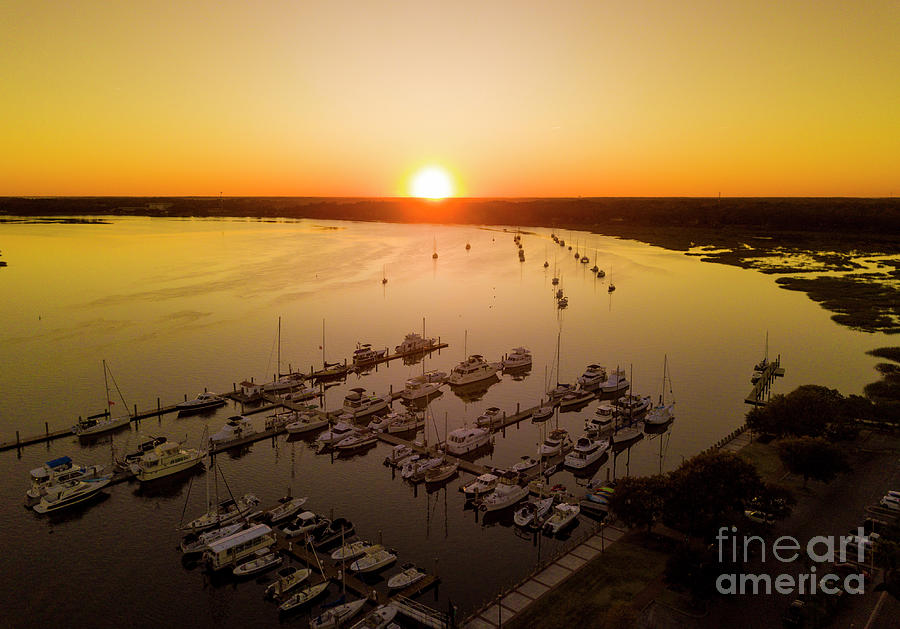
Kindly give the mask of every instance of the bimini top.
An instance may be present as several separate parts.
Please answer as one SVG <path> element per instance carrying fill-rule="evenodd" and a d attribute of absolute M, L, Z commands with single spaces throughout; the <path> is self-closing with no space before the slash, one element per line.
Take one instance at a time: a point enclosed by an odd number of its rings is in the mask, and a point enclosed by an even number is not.
<path fill-rule="evenodd" d="M 208 548 L 215 554 L 222 552 L 242 543 L 256 539 L 271 532 L 271 528 L 264 524 L 259 524 L 252 527 L 221 539 L 209 544 Z"/>

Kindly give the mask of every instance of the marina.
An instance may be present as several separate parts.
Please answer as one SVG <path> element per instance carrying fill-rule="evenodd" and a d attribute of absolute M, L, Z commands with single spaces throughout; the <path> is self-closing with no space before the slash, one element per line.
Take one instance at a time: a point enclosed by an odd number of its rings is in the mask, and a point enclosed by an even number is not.
<path fill-rule="evenodd" d="M 462 262 L 442 247 L 440 259 L 432 262 L 428 246 L 425 265 L 436 264 L 436 292 L 417 284 L 414 290 L 438 301 L 426 311 L 410 311 L 411 295 L 371 307 L 375 317 L 368 323 L 346 324 L 336 310 L 349 293 L 327 298 L 320 311 L 301 321 L 239 298 L 235 303 L 253 307 L 259 324 L 251 336 L 228 325 L 200 334 L 203 348 L 218 347 L 212 354 L 182 354 L 173 367 L 157 356 L 172 355 L 158 340 L 138 343 L 132 357 L 109 356 L 132 413 L 131 426 L 87 441 L 77 439 L 63 418 L 97 406 L 96 382 L 100 360 L 84 365 L 84 388 L 40 399 L 21 397 L 0 432 L 6 451 L 1 462 L 20 483 L 11 483 L 3 522 L 9 531 L 59 556 L 61 542 L 75 543 L 87 553 L 108 552 L 112 560 L 126 564 L 135 551 L 149 558 L 148 568 L 162 584 L 160 598 L 176 603 L 186 596 L 211 598 L 236 618 L 277 618 L 277 607 L 262 596 L 276 571 L 237 583 L 224 576 L 212 578 L 166 549 L 178 548 L 181 534 L 174 530 L 183 510 L 187 520 L 204 512 L 204 484 L 239 495 L 257 493 L 262 511 L 287 495 L 310 497 L 303 508 L 352 520 L 358 538 L 396 549 L 396 562 L 379 574 L 338 574 L 329 552 L 316 550 L 323 565 L 328 590 L 294 617 L 302 626 L 306 612 L 314 616 L 342 590 L 382 603 L 395 599 L 387 583 L 407 562 L 422 567 L 428 576 L 401 593 L 428 616 L 456 605 L 459 619 L 473 613 L 495 588 L 507 587 L 595 527 L 604 514 L 583 511 L 557 534 L 537 533 L 525 539 L 515 532 L 512 507 L 483 511 L 459 489 L 477 477 L 504 472 L 527 457 L 537 457 L 539 443 L 555 428 L 567 430 L 573 448 L 598 407 L 615 399 L 615 392 L 587 399 L 562 414 L 548 403 L 547 393 L 556 383 L 575 382 L 586 366 L 604 366 L 608 374 L 633 361 L 636 395 L 658 394 L 663 353 L 668 353 L 678 399 L 675 421 L 653 433 L 638 425 L 642 438 L 630 444 L 617 444 L 581 469 L 564 467 L 566 450 L 545 458 L 542 465 L 526 466 L 515 482 L 525 488 L 545 479 L 544 490 L 581 499 L 591 478 L 612 479 L 668 467 L 734 428 L 720 423 L 724 411 L 739 426 L 749 364 L 755 363 L 756 335 L 747 340 L 746 362 L 734 368 L 734 384 L 727 381 L 729 369 L 695 371 L 697 352 L 661 334 L 645 339 L 647 332 L 624 321 L 650 302 L 628 305 L 632 289 L 646 301 L 654 292 L 637 286 L 651 277 L 629 275 L 627 256 L 651 265 L 654 257 L 630 244 L 602 241 L 607 251 L 616 251 L 616 296 L 610 297 L 600 279 L 570 255 L 562 271 L 571 305 L 563 314 L 556 309 L 549 274 L 534 255 L 521 264 L 495 237 L 500 231 L 459 229 L 459 250 L 477 265 L 499 269 L 507 281 L 498 285 L 485 278 L 475 284 L 479 300 L 450 302 L 452 279 L 441 274 Z M 328 358 L 349 357 L 363 338 L 378 350 L 398 345 L 425 314 L 442 341 L 431 352 L 404 355 L 386 350 L 382 362 L 351 372 L 333 382 L 315 383 L 305 375 L 290 378 L 298 385 L 314 387 L 315 398 L 286 401 L 279 391 L 261 390 L 254 402 L 244 396 L 235 374 L 274 374 L 247 380 L 259 388 L 284 376 L 273 358 L 264 365 L 276 316 L 284 318 L 280 352 L 291 356 L 288 373 L 299 363 L 320 366 L 322 317 L 327 319 Z M 359 450 L 321 449 L 314 442 L 325 426 L 291 436 L 286 429 L 288 411 L 335 424 L 344 411 L 343 402 L 356 388 L 391 401 L 388 409 L 350 419 L 357 428 L 390 411 L 424 414 L 424 425 L 403 433 L 374 432 L 375 444 Z M 207 466 L 139 484 L 128 470 L 111 470 L 109 459 L 131 451 L 150 434 L 190 448 L 208 449 L 208 437 L 237 415 L 250 421 L 254 432 L 214 443 L 210 451 L 223 474 L 216 482 Z M 83 503 L 43 517 L 20 507 L 29 469 L 65 455 L 82 465 L 104 464 L 112 476 L 102 492 Z M 407 381 L 429 372 L 445 373 L 476 353 L 489 362 L 506 360 L 509 366 L 488 379 L 455 387 L 443 386 L 429 402 L 401 397 Z M 457 472 L 439 481 L 411 483 L 382 463 L 396 445 L 422 457 L 441 458 Z M 453 431 L 476 428 L 478 418 L 491 408 L 487 442 L 465 455 L 449 455 L 439 448 Z M 320 572 L 301 537 L 286 538 L 276 526 L 274 547 L 290 563 Z M 88 532 L 101 521 L 127 525 L 129 545 L 102 552 Z M 202 391 L 226 399 L 226 404 L 186 415 L 177 406 Z M 505 330 L 505 322 L 522 308 L 535 312 L 536 328 Z M 609 338 L 595 336 L 589 323 L 600 312 L 613 320 L 619 334 Z M 383 289 L 378 271 L 377 291 L 402 291 L 410 279 L 397 272 Z M 482 583 L 466 579 L 474 557 L 489 565 Z M 526 249 L 547 235 L 522 233 Z M 68 359 L 66 373 L 81 374 L 81 362 Z M 541 407 L 553 411 L 538 423 L 532 417 Z M 783 355 L 794 351 L 773 334 Z M 68 606 L 66 613 L 77 619 L 85 612 Z M 696 265 L 691 259 L 672 258 L 674 264 Z M 498 309 L 497 315 L 477 314 L 489 306 Z M 212 626 L 212 620 L 202 615 L 199 626 Z M 140 378 L 144 373 L 164 374 L 164 378 Z M 465 279 L 481 277 L 467 270 Z M 410 242 L 421 240 L 411 231 Z"/>

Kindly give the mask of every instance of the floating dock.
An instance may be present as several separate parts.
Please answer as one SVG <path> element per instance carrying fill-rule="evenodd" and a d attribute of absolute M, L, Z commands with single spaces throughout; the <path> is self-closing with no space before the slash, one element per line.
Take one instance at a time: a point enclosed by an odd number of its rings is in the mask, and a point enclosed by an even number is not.
<path fill-rule="evenodd" d="M 762 406 L 766 404 L 771 394 L 771 387 L 776 378 L 784 376 L 785 371 L 780 364 L 780 355 L 773 361 L 768 363 L 762 372 L 761 376 L 745 399 L 745 403 L 756 406 Z"/>

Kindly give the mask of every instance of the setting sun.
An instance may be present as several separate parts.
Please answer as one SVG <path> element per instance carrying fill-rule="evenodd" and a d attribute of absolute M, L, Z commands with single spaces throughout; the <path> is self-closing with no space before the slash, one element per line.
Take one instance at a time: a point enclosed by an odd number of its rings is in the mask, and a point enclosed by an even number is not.
<path fill-rule="evenodd" d="M 412 179 L 410 187 L 411 195 L 419 198 L 436 199 L 442 199 L 453 195 L 453 186 L 451 178 L 447 172 L 440 167 L 430 166 L 419 170 Z"/>

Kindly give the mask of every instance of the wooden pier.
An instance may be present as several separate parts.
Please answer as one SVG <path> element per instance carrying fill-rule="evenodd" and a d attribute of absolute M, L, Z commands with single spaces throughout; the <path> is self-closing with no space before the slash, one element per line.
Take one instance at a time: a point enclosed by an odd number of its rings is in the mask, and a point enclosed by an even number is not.
<path fill-rule="evenodd" d="M 751 391 L 744 400 L 746 404 L 757 406 L 765 405 L 770 397 L 771 387 L 777 377 L 784 377 L 785 369 L 780 366 L 780 355 L 773 361 L 768 363 L 762 373 L 760 378 L 754 385 Z"/>

